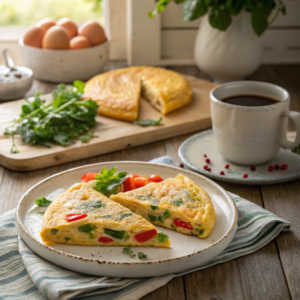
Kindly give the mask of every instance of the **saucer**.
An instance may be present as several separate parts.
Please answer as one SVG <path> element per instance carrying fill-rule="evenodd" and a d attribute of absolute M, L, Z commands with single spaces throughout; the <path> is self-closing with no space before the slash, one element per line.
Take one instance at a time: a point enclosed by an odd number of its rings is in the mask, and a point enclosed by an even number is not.
<path fill-rule="evenodd" d="M 212 130 L 212 129 L 198 133 L 192 136 L 183 142 L 180 147 L 178 152 L 181 159 L 185 166 L 210 178 L 228 182 L 251 185 L 258 184 L 271 184 L 285 182 L 300 178 L 300 155 L 294 153 L 290 150 L 286 150 L 281 148 L 276 158 L 263 165 L 256 166 L 254 171 L 250 170 L 250 166 L 241 166 L 225 160 L 217 151 Z M 288 164 L 288 169 L 284 170 L 274 168 L 275 164 L 280 166 L 283 164 Z M 211 171 L 204 170 L 204 165 L 211 169 Z M 273 171 L 268 170 L 268 166 L 273 166 Z M 224 168 L 226 164 L 230 165 L 228 169 Z M 206 163 L 206 159 L 210 159 L 210 163 Z M 248 174 L 248 178 L 244 178 L 244 174 Z M 225 175 L 219 175 L 222 170 Z"/>

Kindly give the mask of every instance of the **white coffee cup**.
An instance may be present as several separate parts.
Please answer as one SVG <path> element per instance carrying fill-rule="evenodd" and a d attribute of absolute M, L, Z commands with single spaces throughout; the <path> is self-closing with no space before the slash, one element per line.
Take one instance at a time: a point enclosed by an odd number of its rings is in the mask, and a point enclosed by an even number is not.
<path fill-rule="evenodd" d="M 300 112 L 289 111 L 290 101 L 290 94 L 284 89 L 276 85 L 270 83 L 251 81 L 238 81 L 225 84 L 214 88 L 210 93 L 211 113 L 214 137 L 218 152 L 228 161 L 243 165 L 257 165 L 265 163 L 274 158 L 278 154 L 279 148 L 290 149 L 296 146 L 300 143 Z M 277 103 L 264 106 L 243 106 L 231 104 L 221 100 L 237 95 L 252 95 L 261 96 L 277 100 Z M 293 142 L 286 140 L 287 126 L 288 118 L 294 122 L 297 134 Z"/>

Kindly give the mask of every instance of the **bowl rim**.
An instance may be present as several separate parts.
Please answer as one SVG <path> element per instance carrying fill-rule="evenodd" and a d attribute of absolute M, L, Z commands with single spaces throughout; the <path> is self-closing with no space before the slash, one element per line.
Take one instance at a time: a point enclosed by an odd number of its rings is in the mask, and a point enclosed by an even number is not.
<path fill-rule="evenodd" d="M 23 38 L 19 38 L 18 42 L 21 47 L 22 48 L 29 49 L 33 51 L 42 52 L 46 51 L 49 53 L 67 53 L 65 52 L 69 50 L 74 51 L 88 51 L 97 48 L 99 48 L 107 46 L 109 44 L 109 40 L 108 38 L 102 43 L 98 45 L 92 46 L 87 48 L 77 49 L 46 49 L 29 46 L 25 44 L 24 45 Z"/>

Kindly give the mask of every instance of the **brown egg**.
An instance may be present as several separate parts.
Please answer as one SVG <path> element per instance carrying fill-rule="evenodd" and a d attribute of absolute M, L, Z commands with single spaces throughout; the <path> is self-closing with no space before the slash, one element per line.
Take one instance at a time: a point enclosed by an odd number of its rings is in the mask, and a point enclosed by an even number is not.
<path fill-rule="evenodd" d="M 46 49 L 68 49 L 70 48 L 69 43 L 70 40 L 68 31 L 63 27 L 58 25 L 54 25 L 56 26 L 51 27 L 45 34 L 42 41 L 42 47 Z"/>
<path fill-rule="evenodd" d="M 42 44 L 42 40 L 44 35 L 44 31 L 42 28 L 34 26 L 28 29 L 23 38 L 23 41 L 26 45 L 34 47 L 41 48 Z"/>
<path fill-rule="evenodd" d="M 93 45 L 97 45 L 102 43 L 106 41 L 106 39 L 107 39 L 104 31 L 102 27 L 98 22 L 94 21 L 87 21 L 80 27 L 78 32 L 79 34 L 79 36 L 83 36 L 87 38 L 91 43 Z"/>
<path fill-rule="evenodd" d="M 70 48 L 73 49 L 80 49 L 87 48 L 91 47 L 91 43 L 90 42 L 86 37 L 82 36 L 76 36 L 70 40 Z"/>
<path fill-rule="evenodd" d="M 38 27 L 41 27 L 44 31 L 45 32 L 50 28 L 55 25 L 57 24 L 51 19 L 49 18 L 45 18 L 41 20 L 36 23 L 37 28 Z"/>
<path fill-rule="evenodd" d="M 77 25 L 71 20 L 67 18 L 61 18 L 57 23 L 57 25 L 63 26 L 69 32 L 70 38 L 71 39 L 77 35 Z"/>

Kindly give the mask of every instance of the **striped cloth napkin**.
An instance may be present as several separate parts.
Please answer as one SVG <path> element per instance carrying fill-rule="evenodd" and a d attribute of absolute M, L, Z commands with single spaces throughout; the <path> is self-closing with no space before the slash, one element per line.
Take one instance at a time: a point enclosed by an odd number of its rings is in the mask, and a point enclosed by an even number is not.
<path fill-rule="evenodd" d="M 237 206 L 238 212 L 238 229 L 232 242 L 221 254 L 211 261 L 201 266 L 180 273 L 157 277 L 141 279 L 134 279 L 99 277 L 95 277 L 69 271 L 44 260 L 31 251 L 18 235 L 14 209 L 1 216 L 0 227 L 0 299 L 25 299 L 29 300 L 58 299 L 62 300 L 76 298 L 91 300 L 133 300 L 138 299 L 164 285 L 174 277 L 213 266 L 253 252 L 266 245 L 282 231 L 290 228 L 291 224 L 257 205 L 234 194 L 231 194 Z M 151 162 L 173 165 L 172 160 L 168 157 L 161 157 Z"/>

